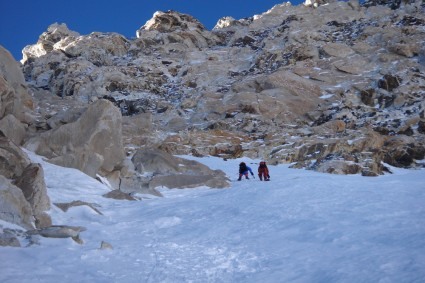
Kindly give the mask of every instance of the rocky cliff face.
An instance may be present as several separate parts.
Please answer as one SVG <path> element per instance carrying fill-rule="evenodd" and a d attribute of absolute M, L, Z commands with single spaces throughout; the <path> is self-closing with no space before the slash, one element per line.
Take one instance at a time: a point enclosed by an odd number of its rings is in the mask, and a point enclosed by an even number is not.
<path fill-rule="evenodd" d="M 152 19 L 136 31 L 137 38 L 129 39 L 115 33 L 94 33 L 82 35 L 68 29 L 65 24 L 53 24 L 40 37 L 37 43 L 24 49 L 23 70 L 26 80 L 34 94 L 37 121 L 29 126 L 34 136 L 67 123 L 73 123 L 88 105 L 99 99 L 108 99 L 118 107 L 123 115 L 122 128 L 124 146 L 128 155 L 136 148 L 158 148 L 173 154 L 213 155 L 230 158 L 244 155 L 276 163 L 291 162 L 296 166 L 331 173 L 361 173 L 368 176 L 380 174 L 385 170 L 382 161 L 394 166 L 409 167 L 420 166 L 425 154 L 425 101 L 425 15 L 423 2 L 367 1 L 363 6 L 356 2 L 308 1 L 305 5 L 293 6 L 287 3 L 277 5 L 261 15 L 239 20 L 228 17 L 220 19 L 212 31 L 207 30 L 196 18 L 173 11 L 155 13 Z"/>
<path fill-rule="evenodd" d="M 44 171 L 40 164 L 32 163 L 26 153 L 19 147 L 25 138 L 28 127 L 34 123 L 34 117 L 30 116 L 33 106 L 33 102 L 18 64 L 9 52 L 0 46 L 0 209 L 0 219 L 19 225 L 28 229 L 49 226 L 51 222 L 50 216 L 45 212 L 51 208 L 44 178 Z M 2 246 L 6 232 L 0 226 L 0 246 Z M 19 245 L 10 234 L 6 239 L 11 239 L 10 243 L 6 240 L 6 245 Z"/>

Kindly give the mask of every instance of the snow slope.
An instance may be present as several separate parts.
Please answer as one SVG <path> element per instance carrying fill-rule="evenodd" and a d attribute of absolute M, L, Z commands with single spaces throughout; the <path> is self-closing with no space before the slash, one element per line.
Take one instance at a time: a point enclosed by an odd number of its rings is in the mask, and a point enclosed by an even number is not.
<path fill-rule="evenodd" d="M 163 199 L 144 195 L 142 201 L 118 201 L 100 197 L 109 190 L 105 186 L 76 170 L 63 168 L 43 162 L 39 157 L 33 156 L 34 160 L 43 163 L 51 202 L 66 202 L 81 200 L 98 204 L 103 216 L 86 206 L 71 208 L 66 214 L 53 205 L 51 212 L 54 224 L 83 226 L 88 229 L 80 234 L 85 243 L 81 246 L 70 239 L 39 238 L 39 244 L 24 248 L 0 247 L 0 282 L 242 282 L 425 282 L 425 171 L 393 169 L 395 174 L 372 178 L 357 176 L 339 176 L 292 169 L 287 166 L 269 166 L 272 182 L 261 182 L 257 179 L 233 181 L 230 189 L 214 189 L 202 188 L 182 190 L 162 189 Z M 186 156 L 204 163 L 212 168 L 224 170 L 232 180 L 236 180 L 238 164 L 243 160 L 256 171 L 255 159 L 224 160 L 212 157 L 200 159 Z M 114 249 L 99 250 L 102 240 L 110 243 Z"/>

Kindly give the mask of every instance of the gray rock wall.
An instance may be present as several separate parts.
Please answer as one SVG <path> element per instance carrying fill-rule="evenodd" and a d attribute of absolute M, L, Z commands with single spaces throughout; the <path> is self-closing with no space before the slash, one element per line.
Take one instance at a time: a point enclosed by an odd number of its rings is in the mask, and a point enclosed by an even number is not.
<path fill-rule="evenodd" d="M 264 14 L 239 20 L 228 17 L 223 17 L 212 31 L 207 31 L 200 22 L 191 16 L 176 12 L 158 12 L 138 30 L 136 39 L 127 39 L 115 33 L 93 33 L 85 36 L 71 31 L 64 25 L 54 24 L 41 36 L 36 44 L 26 48 L 23 70 L 35 94 L 47 91 L 67 100 L 69 108 L 85 107 L 99 98 L 106 98 L 120 108 L 122 115 L 133 116 L 126 121 L 123 141 L 127 152 L 132 152 L 139 147 L 159 148 L 174 154 L 213 155 L 228 158 L 247 156 L 277 162 L 296 162 L 298 167 L 315 169 L 324 167 L 311 163 L 335 160 L 339 162 L 327 162 L 329 168 L 354 161 L 360 172 L 382 173 L 382 159 L 395 166 L 413 167 L 422 166 L 418 159 L 425 143 L 421 126 L 424 122 L 422 98 L 424 94 L 424 8 L 422 3 L 410 1 L 396 7 L 387 1 L 361 3 L 354 1 L 308 1 L 302 5 L 295 6 L 288 3 L 276 5 Z M 92 175 L 102 163 L 102 153 L 90 154 L 78 149 L 79 157 L 71 154 L 71 149 L 62 149 L 62 153 L 52 156 L 61 164 L 82 168 Z M 379 140 L 388 140 L 394 135 L 413 137 L 412 146 L 404 144 L 405 152 L 416 152 L 407 159 L 389 143 L 382 147 L 360 147 L 357 141 L 366 139 L 371 129 L 380 135 Z M 64 105 L 39 114 L 52 129 L 58 126 L 55 119 L 48 122 Z M 136 115 L 150 115 L 148 127 L 153 130 L 141 131 Z M 330 122 L 344 125 L 344 130 L 337 131 L 321 126 Z M 332 146 L 323 147 L 323 139 L 331 141 Z M 316 148 L 319 153 L 302 155 Z M 85 166 L 76 164 L 85 157 Z"/>

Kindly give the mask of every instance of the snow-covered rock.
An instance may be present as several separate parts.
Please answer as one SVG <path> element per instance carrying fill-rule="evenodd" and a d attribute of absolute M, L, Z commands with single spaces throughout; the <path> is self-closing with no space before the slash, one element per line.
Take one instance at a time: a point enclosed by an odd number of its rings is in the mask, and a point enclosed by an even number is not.
<path fill-rule="evenodd" d="M 378 147 L 372 142 L 370 146 L 351 141 L 366 140 L 372 130 L 379 135 L 379 140 L 388 140 L 393 135 L 410 136 L 415 153 L 407 167 L 423 166 L 418 160 L 425 145 L 425 139 L 420 126 L 424 118 L 419 118 L 424 106 L 420 100 L 424 93 L 424 33 L 425 19 L 422 6 L 416 3 L 394 6 L 391 1 L 369 1 L 361 5 L 354 0 L 349 2 L 337 1 L 310 1 L 298 6 L 282 3 L 261 14 L 244 19 L 222 18 L 210 32 L 194 17 L 174 11 L 158 12 L 137 31 L 137 39 L 128 39 L 113 33 L 95 33 L 82 36 L 67 29 L 66 25 L 54 24 L 41 36 L 38 43 L 25 49 L 24 74 L 36 98 L 51 93 L 66 99 L 67 108 L 82 109 L 100 98 L 108 99 L 118 106 L 124 116 L 133 116 L 126 120 L 123 141 L 127 152 L 134 152 L 134 147 L 161 148 L 172 154 L 214 155 L 229 158 L 240 156 L 258 157 L 275 162 L 295 162 L 297 167 L 316 169 L 315 162 L 332 159 L 355 163 L 364 172 L 382 173 L 380 163 L 384 160 L 398 166 L 396 150 L 391 145 Z M 54 101 L 47 110 L 38 107 L 38 127 L 30 125 L 36 135 L 41 131 L 72 122 L 63 118 L 64 101 Z M 326 131 L 319 126 L 335 121 L 345 124 L 342 131 Z M 137 125 L 148 115 L 146 130 Z"/>

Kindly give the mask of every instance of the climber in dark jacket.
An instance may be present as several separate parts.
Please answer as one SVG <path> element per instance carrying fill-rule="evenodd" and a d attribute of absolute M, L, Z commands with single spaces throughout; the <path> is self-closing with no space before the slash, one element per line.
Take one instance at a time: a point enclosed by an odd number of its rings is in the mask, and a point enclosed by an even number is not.
<path fill-rule="evenodd" d="M 245 175 L 246 179 L 249 179 L 248 174 L 249 171 L 254 179 L 255 178 L 251 168 L 247 166 L 244 162 L 241 162 L 239 165 L 239 176 L 238 181 L 241 181 L 242 176 Z"/>
<path fill-rule="evenodd" d="M 261 161 L 259 164 L 258 171 L 258 175 L 260 180 L 262 181 L 264 177 L 264 181 L 269 181 L 270 179 L 269 171 L 265 161 Z"/>

